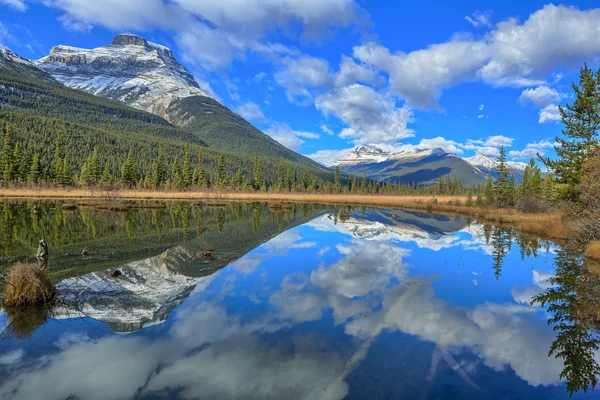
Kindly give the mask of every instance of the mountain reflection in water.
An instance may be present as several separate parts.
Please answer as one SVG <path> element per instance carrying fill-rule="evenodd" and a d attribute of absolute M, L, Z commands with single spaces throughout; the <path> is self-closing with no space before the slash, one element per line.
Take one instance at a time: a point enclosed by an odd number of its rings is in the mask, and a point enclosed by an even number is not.
<path fill-rule="evenodd" d="M 577 259 L 577 268 L 560 266 L 561 249 L 554 244 L 501 227 L 487 226 L 461 218 L 386 209 L 332 206 L 241 204 L 233 203 L 218 207 L 185 203 L 160 203 L 161 208 L 132 210 L 122 213 L 83 208 L 66 212 L 54 203 L 38 204 L 32 217 L 32 203 L 12 203 L 3 207 L 17 214 L 9 228 L 1 227 L 6 263 L 27 258 L 41 234 L 45 236 L 51 248 L 50 270 L 56 271 L 63 294 L 77 300 L 75 308 L 58 307 L 25 335 L 8 335 L 0 344 L 0 397 L 13 398 L 94 398 L 395 398 L 569 398 L 568 389 L 584 389 L 597 373 L 595 329 L 597 322 L 595 276 Z M 87 247 L 91 259 L 82 260 L 77 249 Z M 560 328 L 555 332 L 546 320 L 553 317 Z M 579 391 L 574 396 L 595 397 L 595 393 Z M 50 221 L 64 224 L 62 228 L 44 226 Z M 5 325 L 16 316 L 0 316 Z M 214 259 L 201 256 L 214 248 Z M 110 277 L 116 268 L 123 275 Z"/>

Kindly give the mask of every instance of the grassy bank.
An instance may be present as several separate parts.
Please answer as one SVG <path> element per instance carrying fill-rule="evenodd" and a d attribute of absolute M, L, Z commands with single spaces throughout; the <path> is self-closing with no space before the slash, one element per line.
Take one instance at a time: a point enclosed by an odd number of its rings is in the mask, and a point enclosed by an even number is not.
<path fill-rule="evenodd" d="M 523 213 L 513 209 L 501 209 L 489 207 L 466 206 L 466 196 L 414 196 L 357 194 L 283 193 L 243 192 L 220 192 L 214 191 L 198 192 L 194 191 L 184 192 L 133 190 L 108 191 L 81 189 L 52 189 L 0 189 L 0 197 L 7 198 L 68 199 L 92 199 L 100 201 L 137 200 L 194 200 L 223 201 L 227 200 L 246 201 L 289 202 L 395 207 L 412 210 L 460 215 L 483 221 L 501 224 L 509 224 L 522 231 L 556 239 L 565 238 L 567 234 L 560 213 L 545 213 L 537 214 Z"/>

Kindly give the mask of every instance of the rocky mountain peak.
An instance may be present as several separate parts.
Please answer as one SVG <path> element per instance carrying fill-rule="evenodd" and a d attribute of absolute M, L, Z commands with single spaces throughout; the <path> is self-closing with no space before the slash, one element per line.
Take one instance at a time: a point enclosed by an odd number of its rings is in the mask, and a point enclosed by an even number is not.
<path fill-rule="evenodd" d="M 137 46 L 141 46 L 146 47 L 148 44 L 147 40 L 140 36 L 129 33 L 122 33 L 115 36 L 111 41 L 111 45 L 120 46 L 132 45 Z"/>
<path fill-rule="evenodd" d="M 192 96 L 210 96 L 201 89 L 188 70 L 176 60 L 169 48 L 149 41 L 142 37 L 129 33 L 122 33 L 115 36 L 110 44 L 92 49 L 87 49 L 61 45 L 53 48 L 49 55 L 37 61 L 37 65 L 51 75 L 58 81 L 69 87 L 82 90 L 150 112 L 169 119 L 167 109 L 173 101 Z"/>

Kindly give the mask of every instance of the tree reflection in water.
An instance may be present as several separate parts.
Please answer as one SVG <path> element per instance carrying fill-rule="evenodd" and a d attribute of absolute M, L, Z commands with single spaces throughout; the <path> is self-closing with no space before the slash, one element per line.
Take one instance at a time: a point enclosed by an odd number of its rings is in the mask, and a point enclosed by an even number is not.
<path fill-rule="evenodd" d="M 598 329 L 600 325 L 600 276 L 586 267 L 582 252 L 577 249 L 564 248 L 558 250 L 555 262 L 556 268 L 556 275 L 549 279 L 553 286 L 533 298 L 532 304 L 538 303 L 547 308 L 549 316 L 548 322 L 558 334 L 550 349 L 549 356 L 553 356 L 564 360 L 564 368 L 561 374 L 561 378 L 567 380 L 567 389 L 571 395 L 575 392 L 581 390 L 585 392 L 596 387 L 600 373 L 600 368 L 595 358 L 595 351 L 600 348 Z"/>

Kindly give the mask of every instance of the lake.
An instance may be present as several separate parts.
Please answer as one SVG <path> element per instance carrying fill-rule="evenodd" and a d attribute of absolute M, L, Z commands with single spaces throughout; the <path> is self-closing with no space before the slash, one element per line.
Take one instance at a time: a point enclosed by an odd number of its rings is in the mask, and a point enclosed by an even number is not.
<path fill-rule="evenodd" d="M 25 313 L 0 311 L 0 397 L 19 399 L 127 399 L 131 398 L 220 399 L 566 399 L 575 390 L 595 379 L 597 364 L 598 276 L 584 267 L 580 253 L 532 236 L 522 235 L 510 228 L 490 226 L 463 218 L 390 209 L 299 204 L 147 202 L 121 203 L 114 209 L 102 204 L 77 205 L 70 202 L 0 201 L 0 271 L 17 262 L 34 262 L 38 240 L 45 239 L 51 251 L 47 267 L 64 301 L 52 309 Z M 592 389 L 575 391 L 574 398 L 599 398 Z"/>

